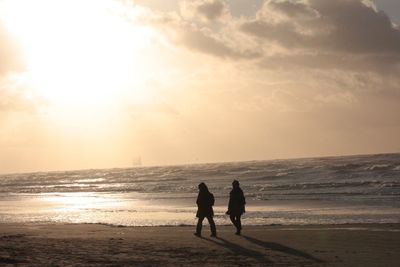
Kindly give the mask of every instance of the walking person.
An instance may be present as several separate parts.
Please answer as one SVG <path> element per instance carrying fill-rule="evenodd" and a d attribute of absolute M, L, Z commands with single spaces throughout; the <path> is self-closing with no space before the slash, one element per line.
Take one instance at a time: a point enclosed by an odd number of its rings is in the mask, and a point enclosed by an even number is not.
<path fill-rule="evenodd" d="M 238 181 L 234 180 L 232 183 L 232 187 L 233 187 L 230 193 L 230 197 L 228 207 L 228 211 L 226 212 L 230 217 L 230 219 L 235 227 L 236 227 L 236 235 L 240 235 L 242 230 L 241 219 L 242 214 L 245 213 L 245 203 L 246 205 L 244 194 L 242 190 Z"/>
<path fill-rule="evenodd" d="M 208 221 L 210 225 L 211 233 L 211 237 L 215 237 L 217 236 L 216 231 L 216 227 L 215 223 L 213 219 L 214 214 L 212 206 L 214 205 L 214 198 L 213 194 L 209 192 L 208 188 L 205 183 L 200 183 L 198 186 L 199 192 L 196 203 L 198 207 L 197 211 L 196 216 L 198 219 L 195 235 L 201 238 L 202 223 L 205 217 Z"/>

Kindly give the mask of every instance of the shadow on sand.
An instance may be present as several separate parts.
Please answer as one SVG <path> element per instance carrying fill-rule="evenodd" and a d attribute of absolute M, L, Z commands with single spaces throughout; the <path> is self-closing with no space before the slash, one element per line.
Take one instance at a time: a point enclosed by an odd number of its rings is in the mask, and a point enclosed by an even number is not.
<path fill-rule="evenodd" d="M 252 243 L 265 248 L 266 249 L 268 249 L 281 252 L 295 256 L 300 257 L 320 263 L 321 263 L 325 262 L 305 252 L 289 247 L 277 243 L 271 242 L 267 242 L 251 237 L 242 235 L 243 238 Z"/>
<path fill-rule="evenodd" d="M 270 263 L 270 264 L 274 263 L 268 259 L 264 254 L 257 251 L 246 248 L 222 238 L 219 237 L 214 239 L 206 238 L 201 238 L 203 239 L 228 249 L 236 255 L 240 256 L 244 256 L 252 258 L 257 261 L 264 264 Z"/>

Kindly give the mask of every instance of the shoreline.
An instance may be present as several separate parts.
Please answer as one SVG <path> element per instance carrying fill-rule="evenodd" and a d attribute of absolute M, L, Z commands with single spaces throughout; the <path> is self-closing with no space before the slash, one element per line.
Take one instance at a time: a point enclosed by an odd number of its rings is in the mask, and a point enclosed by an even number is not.
<path fill-rule="evenodd" d="M 270 266 L 395 266 L 400 260 L 400 223 L 390 224 L 352 224 L 330 225 L 293 225 L 243 226 L 243 236 L 235 236 L 233 226 L 217 226 L 218 238 L 209 238 L 210 233 L 208 224 L 203 224 L 203 239 L 193 236 L 194 226 L 133 226 L 125 227 L 100 224 L 70 224 L 56 223 L 52 224 L 34 223 L 0 223 L 0 265 L 37 266 L 62 265 L 107 266 Z"/>
<path fill-rule="evenodd" d="M 400 232 L 400 222 L 386 222 L 378 223 L 380 222 L 346 223 L 324 223 L 316 224 L 318 223 L 304 224 L 282 224 L 278 223 L 264 224 L 245 224 L 241 223 L 244 228 L 267 228 L 271 227 L 282 228 L 313 228 L 336 229 L 364 229 L 366 230 L 374 228 L 374 229 L 381 228 L 387 231 L 389 228 L 398 229 Z M 66 226 L 83 225 L 98 225 L 110 227 L 123 228 L 177 228 L 184 227 L 182 228 L 196 227 L 197 220 L 192 224 L 179 224 L 175 225 L 171 224 L 159 225 L 129 225 L 108 223 L 96 222 L 67 222 L 45 221 L 19 222 L 0 222 L 0 234 L 1 232 L 1 226 L 24 226 L 28 225 L 35 226 L 42 226 L 46 225 L 53 226 L 58 226 L 62 225 Z M 217 227 L 223 227 L 223 228 L 232 226 L 232 223 L 225 223 L 223 224 L 216 224 Z M 207 225 L 206 220 L 202 225 Z"/>

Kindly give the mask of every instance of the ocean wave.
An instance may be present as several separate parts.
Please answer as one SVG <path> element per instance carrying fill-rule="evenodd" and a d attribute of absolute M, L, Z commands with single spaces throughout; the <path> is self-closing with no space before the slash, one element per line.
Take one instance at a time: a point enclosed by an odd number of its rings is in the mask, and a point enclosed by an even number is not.
<path fill-rule="evenodd" d="M 127 192 L 150 193 L 168 193 L 179 192 L 190 194 L 197 192 L 197 184 L 201 181 L 205 181 L 215 194 L 220 195 L 229 193 L 232 180 L 239 179 L 246 193 L 275 191 L 283 194 L 288 191 L 308 193 L 315 189 L 320 192 L 352 192 L 356 195 L 360 192 L 382 194 L 397 194 L 399 189 L 400 153 L 390 155 L 375 155 L 327 158 L 240 162 L 174 166 L 143 167 L 137 168 L 51 172 L 4 175 L 0 175 L 0 192 L 7 193 L 77 192 Z"/>
<path fill-rule="evenodd" d="M 341 164 L 330 166 L 330 169 L 337 171 L 355 171 L 359 170 L 364 167 L 364 164 L 356 163 L 344 163 L 346 164 Z"/>
<path fill-rule="evenodd" d="M 375 165 L 367 166 L 365 169 L 365 170 L 374 171 L 388 170 L 392 168 L 392 165 L 388 164 L 373 164 Z"/>

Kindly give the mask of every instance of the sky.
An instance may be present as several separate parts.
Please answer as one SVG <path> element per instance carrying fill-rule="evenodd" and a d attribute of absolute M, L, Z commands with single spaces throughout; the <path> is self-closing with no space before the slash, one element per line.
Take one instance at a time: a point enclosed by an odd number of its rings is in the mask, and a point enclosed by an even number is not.
<path fill-rule="evenodd" d="M 129 167 L 140 159 L 144 165 L 166 165 L 308 157 L 400 152 L 400 2 L 396 0 L 334 0 L 225 0 L 139 0 L 133 1 L 111 0 L 0 0 L 0 173 L 97 168 Z"/>

